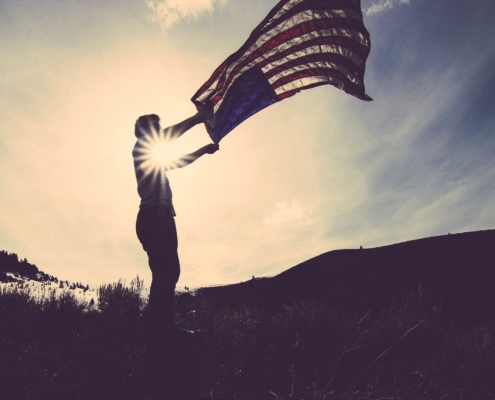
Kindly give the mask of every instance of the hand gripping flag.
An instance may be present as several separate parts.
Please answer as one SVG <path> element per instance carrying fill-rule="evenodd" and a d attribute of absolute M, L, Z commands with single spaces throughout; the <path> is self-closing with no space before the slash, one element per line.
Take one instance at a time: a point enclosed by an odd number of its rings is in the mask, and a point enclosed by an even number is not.
<path fill-rule="evenodd" d="M 365 92 L 364 81 L 365 63 L 370 50 L 370 36 L 363 22 L 360 0 L 280 0 L 267 16 L 255 29 L 241 48 L 222 63 L 191 99 L 198 106 L 213 107 L 213 118 L 207 125 L 208 132 L 214 142 L 218 142 L 240 123 L 267 106 L 292 96 L 302 90 L 326 84 L 330 84 L 360 99 L 368 101 L 372 100 Z"/>

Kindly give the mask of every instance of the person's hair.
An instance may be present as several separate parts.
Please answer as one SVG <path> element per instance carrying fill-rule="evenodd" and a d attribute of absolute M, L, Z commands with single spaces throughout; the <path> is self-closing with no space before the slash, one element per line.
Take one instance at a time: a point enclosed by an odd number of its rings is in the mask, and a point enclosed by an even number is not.
<path fill-rule="evenodd" d="M 135 127 L 135 137 L 139 138 L 147 134 L 151 133 L 151 126 L 155 125 L 155 129 L 160 129 L 156 127 L 157 124 L 159 126 L 160 119 L 158 115 L 154 114 L 145 115 L 141 116 L 136 120 Z"/>

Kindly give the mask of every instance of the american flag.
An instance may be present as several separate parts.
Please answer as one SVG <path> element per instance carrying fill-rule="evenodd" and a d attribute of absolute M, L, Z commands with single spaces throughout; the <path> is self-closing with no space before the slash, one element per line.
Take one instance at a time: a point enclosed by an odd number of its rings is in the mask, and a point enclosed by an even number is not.
<path fill-rule="evenodd" d="M 197 105 L 213 107 L 213 117 L 207 128 L 212 139 L 217 142 L 243 121 L 267 106 L 292 96 L 302 90 L 326 84 L 330 84 L 360 99 L 368 101 L 372 100 L 365 92 L 364 81 L 365 63 L 370 50 L 370 36 L 363 22 L 360 0 L 281 0 L 255 29 L 241 48 L 225 60 L 195 94 L 191 100 Z"/>

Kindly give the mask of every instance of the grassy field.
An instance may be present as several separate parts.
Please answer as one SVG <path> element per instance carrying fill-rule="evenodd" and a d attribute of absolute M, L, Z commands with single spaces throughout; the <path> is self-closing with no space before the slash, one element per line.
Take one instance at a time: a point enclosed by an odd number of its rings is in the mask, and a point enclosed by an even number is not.
<path fill-rule="evenodd" d="M 491 326 L 456 326 L 444 318 L 440 304 L 435 304 L 420 286 L 416 290 L 398 297 L 391 306 L 376 312 L 353 314 L 332 308 L 331 304 L 295 299 L 274 311 L 247 304 L 234 307 L 214 305 L 207 295 L 182 294 L 177 297 L 178 326 L 196 332 L 180 338 L 174 349 L 159 354 L 148 348 L 145 322 L 146 299 L 142 297 L 143 282 L 137 278 L 128 287 L 120 283 L 99 287 L 97 306 L 78 302 L 70 292 L 58 297 L 36 298 L 25 291 L 4 289 L 0 294 L 0 399 L 249 399 L 254 400 L 273 399 L 495 399 L 495 328 Z"/>

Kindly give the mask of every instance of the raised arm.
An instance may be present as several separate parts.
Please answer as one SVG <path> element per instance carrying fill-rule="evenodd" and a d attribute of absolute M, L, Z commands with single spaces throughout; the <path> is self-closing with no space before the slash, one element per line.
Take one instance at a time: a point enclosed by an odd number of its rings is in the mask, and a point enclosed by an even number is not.
<path fill-rule="evenodd" d="M 180 168 L 184 167 L 189 165 L 195 161 L 199 158 L 206 154 L 212 154 L 219 150 L 219 144 L 212 143 L 202 147 L 194 152 L 181 157 L 177 160 L 169 164 L 166 169 L 169 170 Z"/>
<path fill-rule="evenodd" d="M 198 110 L 196 114 L 175 125 L 168 127 L 163 129 L 165 136 L 168 140 L 172 140 L 176 139 L 193 127 L 198 124 L 208 122 L 212 115 L 212 110 L 205 107 L 197 107 Z"/>

